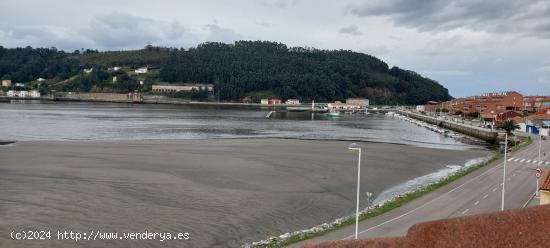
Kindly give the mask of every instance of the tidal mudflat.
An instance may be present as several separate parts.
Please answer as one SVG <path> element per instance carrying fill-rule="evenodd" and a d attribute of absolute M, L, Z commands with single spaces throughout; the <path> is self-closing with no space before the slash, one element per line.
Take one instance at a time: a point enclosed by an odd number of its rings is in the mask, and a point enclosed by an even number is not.
<path fill-rule="evenodd" d="M 290 231 L 303 229 L 353 213 L 355 206 L 356 157 L 347 151 L 348 142 L 282 139 L 207 139 L 201 140 L 91 141 L 23 141 L 0 148 L 0 247 L 75 247 L 75 241 L 59 240 L 53 236 L 51 240 L 10 240 L 9 233 L 13 230 L 66 230 L 78 232 L 100 231 L 107 232 L 189 232 L 189 240 L 148 241 L 138 240 L 95 241 L 81 240 L 77 245 L 83 247 L 237 247 L 247 242 L 255 241 Z M 360 143 L 365 149 L 362 172 L 362 189 L 377 194 L 390 187 L 443 168 L 447 165 L 463 165 L 467 160 L 488 155 L 488 150 L 447 150 L 383 143 Z"/>

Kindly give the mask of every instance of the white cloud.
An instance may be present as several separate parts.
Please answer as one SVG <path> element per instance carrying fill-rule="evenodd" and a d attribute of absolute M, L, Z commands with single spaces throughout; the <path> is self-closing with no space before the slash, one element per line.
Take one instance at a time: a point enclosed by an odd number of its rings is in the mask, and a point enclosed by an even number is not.
<path fill-rule="evenodd" d="M 8 47 L 24 46 L 43 47 L 55 46 L 69 51 L 82 48 L 104 49 L 137 49 L 150 42 L 154 45 L 178 47 L 190 47 L 206 41 L 232 42 L 239 39 L 267 40 L 285 43 L 289 46 L 307 46 L 322 49 L 346 49 L 363 52 L 377 56 L 389 64 L 417 71 L 438 81 L 448 88 L 453 96 L 469 95 L 486 91 L 514 89 L 529 94 L 537 93 L 549 84 L 546 66 L 550 65 L 550 5 L 549 1 L 535 0 L 526 2 L 518 0 L 500 1 L 466 0 L 462 1 L 352 0 L 337 1 L 299 0 L 249 0 L 189 1 L 165 0 L 160 4 L 151 4 L 147 1 L 137 0 L 110 1 L 106 0 L 87 1 L 55 0 L 50 1 L 30 0 L 1 0 L 0 5 L 0 45 Z"/>

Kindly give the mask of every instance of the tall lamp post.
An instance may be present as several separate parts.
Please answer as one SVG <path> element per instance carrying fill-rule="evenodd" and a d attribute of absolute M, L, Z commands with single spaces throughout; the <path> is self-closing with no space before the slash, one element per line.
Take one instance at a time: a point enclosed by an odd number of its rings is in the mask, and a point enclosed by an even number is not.
<path fill-rule="evenodd" d="M 358 230 L 359 212 L 360 182 L 360 178 L 361 172 L 360 174 L 361 162 L 361 146 L 356 143 L 352 143 L 348 148 L 351 152 L 355 154 L 355 153 L 358 154 L 358 159 L 357 176 L 357 180 L 356 209 L 355 238 L 356 240 L 358 237 Z"/>
<path fill-rule="evenodd" d="M 508 132 L 506 132 L 505 137 L 505 147 L 504 156 L 503 171 L 503 175 L 502 190 L 501 207 L 501 211 L 505 210 L 504 209 L 505 188 L 506 174 L 506 168 L 508 144 Z"/>
<path fill-rule="evenodd" d="M 541 158 L 541 154 L 542 140 L 542 136 L 539 132 L 539 143 L 538 160 L 538 164 L 537 169 L 540 169 L 541 164 L 542 166 Z M 535 196 L 539 196 L 539 177 L 537 177 L 536 186 Z M 539 131 L 540 133 L 540 128 Z"/>

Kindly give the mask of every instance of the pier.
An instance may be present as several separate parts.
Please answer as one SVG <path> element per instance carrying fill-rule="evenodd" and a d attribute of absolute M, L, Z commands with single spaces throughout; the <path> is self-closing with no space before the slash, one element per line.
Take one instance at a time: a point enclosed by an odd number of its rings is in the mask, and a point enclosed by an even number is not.
<path fill-rule="evenodd" d="M 398 111 L 400 114 L 435 125 L 464 134 L 492 143 L 495 143 L 502 140 L 502 136 L 497 131 L 485 128 L 473 126 L 465 124 L 454 122 L 447 120 L 443 120 L 433 117 L 406 111 Z"/>

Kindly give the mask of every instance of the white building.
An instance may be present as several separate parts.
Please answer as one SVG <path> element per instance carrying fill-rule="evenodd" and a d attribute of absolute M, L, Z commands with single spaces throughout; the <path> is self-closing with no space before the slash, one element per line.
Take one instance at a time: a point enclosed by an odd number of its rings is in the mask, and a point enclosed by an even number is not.
<path fill-rule="evenodd" d="M 14 90 L 11 90 L 7 91 L 7 96 L 10 97 L 15 97 L 16 96 L 16 92 Z"/>
<path fill-rule="evenodd" d="M 287 99 L 285 103 L 285 104 L 292 105 L 298 105 L 300 104 L 300 100 L 296 99 Z"/>
<path fill-rule="evenodd" d="M 139 68 L 135 70 L 135 73 L 140 74 L 144 74 L 148 72 L 148 68 L 146 67 L 142 67 L 140 68 Z"/>
<path fill-rule="evenodd" d="M 31 90 L 29 93 L 30 97 L 37 98 L 41 96 L 40 92 L 36 90 Z"/>
<path fill-rule="evenodd" d="M 21 97 L 28 97 L 29 95 L 29 91 L 17 91 L 16 94 L 16 96 Z"/>
<path fill-rule="evenodd" d="M 416 107 L 416 111 L 420 112 L 424 112 L 425 110 L 425 109 L 424 105 L 417 105 Z"/>

